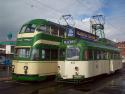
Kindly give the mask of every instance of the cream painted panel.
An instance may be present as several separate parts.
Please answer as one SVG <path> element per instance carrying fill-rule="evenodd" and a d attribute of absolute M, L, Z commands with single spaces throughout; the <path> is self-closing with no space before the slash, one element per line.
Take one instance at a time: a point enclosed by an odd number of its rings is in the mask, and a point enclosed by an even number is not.
<path fill-rule="evenodd" d="M 93 74 L 93 67 L 92 63 L 91 63 L 87 61 L 66 61 L 64 62 L 60 62 L 59 64 L 61 67 L 60 66 L 61 70 L 60 68 L 60 73 L 64 80 L 65 79 L 70 79 L 74 76 L 72 75 L 75 75 L 76 70 L 75 72 L 75 67 L 78 67 L 79 69 L 78 74 L 80 75 L 84 75 L 87 79 L 87 77 L 91 77 Z M 63 63 L 65 64 L 60 64 Z"/>
<path fill-rule="evenodd" d="M 58 73 L 60 73 L 62 77 L 65 73 L 65 62 L 63 61 L 58 61 L 58 65 L 60 68 L 59 70 L 58 68 Z"/>
<path fill-rule="evenodd" d="M 44 44 L 57 45 L 61 44 L 60 43 L 60 42 L 51 41 L 45 40 L 40 40 L 36 41 L 33 45 L 34 46 L 37 44 L 43 43 Z"/>
<path fill-rule="evenodd" d="M 15 66 L 14 73 L 15 73 L 16 68 L 17 60 L 13 60 L 12 62 L 12 66 L 13 64 Z"/>
<path fill-rule="evenodd" d="M 24 66 L 28 66 L 28 74 L 32 74 L 31 75 L 35 74 L 39 74 L 40 76 L 43 75 L 52 75 L 57 73 L 57 64 L 56 60 L 54 64 L 54 62 L 52 63 L 43 62 L 45 63 L 38 63 L 36 60 L 35 62 L 31 61 L 32 62 L 28 61 L 18 61 L 18 64 L 16 60 L 15 62 L 14 60 L 13 65 L 15 65 L 15 68 L 14 73 L 19 74 L 24 74 Z"/>
<path fill-rule="evenodd" d="M 36 34 L 34 33 L 25 33 L 23 34 L 19 34 L 18 33 L 17 38 L 21 38 L 28 37 L 26 38 L 31 37 L 32 37 Z"/>
<path fill-rule="evenodd" d="M 110 67 L 109 69 L 109 61 L 107 60 L 101 60 L 97 61 L 71 61 L 59 62 L 58 64 L 60 67 L 60 71 L 59 71 L 63 79 L 72 79 L 73 75 L 75 75 L 76 70 L 75 72 L 75 67 L 76 65 L 79 69 L 78 74 L 80 75 L 84 75 L 86 79 L 87 78 L 90 77 L 95 76 L 106 73 L 109 73 L 110 69 L 109 71 Z"/>
<path fill-rule="evenodd" d="M 57 73 L 57 63 L 56 62 L 54 63 L 41 63 L 43 64 L 39 63 L 39 73 L 40 77 L 42 75 L 56 75 Z"/>
<path fill-rule="evenodd" d="M 97 71 L 98 72 L 94 74 L 97 75 L 101 75 L 99 74 L 109 73 L 110 69 L 109 71 L 110 68 L 109 67 L 110 62 L 109 64 L 109 60 L 99 60 L 98 59 L 97 64 L 96 66 L 98 67 L 95 67 Z"/>
<path fill-rule="evenodd" d="M 25 33 L 19 34 L 18 33 L 17 38 L 23 38 L 28 37 L 26 38 L 30 37 L 33 37 L 38 34 L 42 32 L 35 32 L 33 33 Z"/>
<path fill-rule="evenodd" d="M 122 61 L 120 60 L 110 60 L 110 71 L 114 72 L 115 71 L 122 68 Z"/>

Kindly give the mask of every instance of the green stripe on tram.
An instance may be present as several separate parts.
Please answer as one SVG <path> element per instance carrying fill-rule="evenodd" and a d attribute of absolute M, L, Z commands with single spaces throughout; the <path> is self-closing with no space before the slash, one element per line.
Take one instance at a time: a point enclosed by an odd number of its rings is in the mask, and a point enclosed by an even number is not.
<path fill-rule="evenodd" d="M 46 79 L 48 77 L 46 76 L 31 75 L 18 75 L 12 74 L 12 80 L 23 81 L 41 81 Z"/>

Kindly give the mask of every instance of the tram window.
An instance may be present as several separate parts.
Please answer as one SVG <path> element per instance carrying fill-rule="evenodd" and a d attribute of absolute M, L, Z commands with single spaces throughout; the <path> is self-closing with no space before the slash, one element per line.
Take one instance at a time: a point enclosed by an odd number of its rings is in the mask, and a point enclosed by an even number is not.
<path fill-rule="evenodd" d="M 57 35 L 58 37 L 58 27 L 54 26 L 52 26 L 51 29 L 51 34 L 53 35 Z"/>
<path fill-rule="evenodd" d="M 66 53 L 67 51 L 66 55 L 66 59 L 69 60 L 79 60 L 80 50 L 79 48 L 71 47 L 67 48 L 67 49 Z"/>
<path fill-rule="evenodd" d="M 44 57 L 42 59 L 44 59 L 44 60 L 50 60 L 50 57 L 51 57 L 51 50 L 50 49 L 44 49 L 44 51 L 42 53 L 43 56 L 42 57 Z M 44 52 L 45 51 L 45 52 Z"/>
<path fill-rule="evenodd" d="M 25 54 L 27 55 L 24 55 L 28 58 L 30 55 L 30 49 L 25 49 Z"/>
<path fill-rule="evenodd" d="M 116 55 L 114 51 L 113 54 L 113 59 L 116 59 Z"/>
<path fill-rule="evenodd" d="M 117 59 L 120 59 L 120 55 L 121 54 L 117 53 Z"/>
<path fill-rule="evenodd" d="M 120 54 L 117 52 L 115 52 L 114 55 L 114 59 L 120 59 Z"/>
<path fill-rule="evenodd" d="M 57 60 L 58 58 L 58 49 L 51 49 L 51 60 Z"/>
<path fill-rule="evenodd" d="M 64 60 L 65 58 L 65 50 L 64 49 L 60 49 L 59 52 L 59 60 Z"/>
<path fill-rule="evenodd" d="M 50 34 L 50 26 L 46 26 L 46 33 Z"/>
<path fill-rule="evenodd" d="M 117 53 L 117 59 L 120 59 L 120 55 L 121 54 Z"/>
<path fill-rule="evenodd" d="M 65 30 L 61 28 L 59 30 L 59 35 L 60 37 L 64 37 L 64 34 Z"/>
<path fill-rule="evenodd" d="M 94 60 L 98 59 L 97 58 L 97 52 L 98 51 L 94 50 Z"/>
<path fill-rule="evenodd" d="M 102 54 L 104 53 L 98 50 L 94 50 L 94 60 L 104 59 L 103 58 L 104 55 Z"/>
<path fill-rule="evenodd" d="M 113 53 L 111 51 L 110 55 L 110 59 L 113 59 Z"/>
<path fill-rule="evenodd" d="M 45 59 L 45 51 L 46 50 L 42 49 L 42 59 Z"/>
<path fill-rule="evenodd" d="M 16 51 L 16 57 L 27 58 L 29 58 L 30 54 L 30 49 L 28 48 L 17 48 Z"/>
<path fill-rule="evenodd" d="M 97 51 L 97 60 L 101 59 L 101 55 L 100 51 Z"/>
<path fill-rule="evenodd" d="M 114 59 L 117 59 L 117 53 L 114 53 Z"/>
<path fill-rule="evenodd" d="M 34 48 L 32 51 L 31 58 L 31 60 L 40 60 L 39 49 Z"/>
<path fill-rule="evenodd" d="M 109 53 L 108 52 L 104 52 L 104 59 L 108 59 L 109 57 Z"/>
<path fill-rule="evenodd" d="M 29 24 L 27 27 L 25 32 L 27 33 L 31 33 L 35 32 L 36 25 L 34 24 Z"/>
<path fill-rule="evenodd" d="M 100 59 L 104 59 L 104 52 L 102 51 L 100 51 Z"/>
<path fill-rule="evenodd" d="M 87 60 L 89 59 L 89 54 L 88 50 L 85 50 L 84 53 L 84 59 Z"/>
<path fill-rule="evenodd" d="M 24 33 L 26 29 L 26 26 L 23 26 L 21 29 L 20 33 Z"/>
<path fill-rule="evenodd" d="M 90 50 L 89 48 L 88 53 L 88 59 L 91 60 L 93 59 L 93 50 Z"/>
<path fill-rule="evenodd" d="M 36 31 L 41 32 L 46 32 L 47 28 L 45 25 L 42 25 L 36 29 L 38 30 Z"/>

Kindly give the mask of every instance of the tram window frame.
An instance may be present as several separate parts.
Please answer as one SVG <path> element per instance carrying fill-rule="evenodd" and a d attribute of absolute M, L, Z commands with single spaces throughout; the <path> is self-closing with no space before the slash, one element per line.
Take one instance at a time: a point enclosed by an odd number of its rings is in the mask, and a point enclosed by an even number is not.
<path fill-rule="evenodd" d="M 93 53 L 94 57 L 93 60 L 97 60 L 97 52 L 98 51 L 94 50 L 94 55 Z"/>
<path fill-rule="evenodd" d="M 36 30 L 39 32 L 43 32 L 46 33 L 47 29 L 46 25 L 42 25 L 38 26 Z M 42 27 L 42 28 L 41 29 L 41 27 Z M 43 30 L 43 28 L 44 28 L 44 29 Z"/>
<path fill-rule="evenodd" d="M 45 51 L 45 59 L 43 60 L 47 60 L 50 61 L 51 59 L 51 49 L 44 49 Z"/>
<path fill-rule="evenodd" d="M 106 58 L 105 51 L 100 49 L 99 50 L 95 49 L 97 50 L 92 50 L 94 51 L 93 56 L 94 54 L 93 59 L 96 60 L 105 60 Z"/>
<path fill-rule="evenodd" d="M 66 52 L 66 50 L 64 49 L 59 49 L 58 54 L 58 59 L 61 60 L 65 60 Z"/>
<path fill-rule="evenodd" d="M 51 49 L 51 60 L 53 61 L 54 60 L 58 60 L 58 49 Z"/>
<path fill-rule="evenodd" d="M 99 50 L 97 50 L 97 60 L 100 60 L 101 58 L 101 54 Z"/>
<path fill-rule="evenodd" d="M 31 52 L 30 48 L 16 48 L 15 51 L 15 56 L 13 57 L 20 58 L 30 58 L 30 52 Z M 27 50 L 28 50 L 28 51 L 27 52 Z"/>
<path fill-rule="evenodd" d="M 58 27 L 54 25 L 51 25 L 51 35 L 58 36 Z"/>
<path fill-rule="evenodd" d="M 42 48 L 41 53 L 41 59 L 45 59 L 45 53 L 46 53 L 44 48 L 43 50 Z"/>
<path fill-rule="evenodd" d="M 109 58 L 112 59 L 112 52 L 110 50 L 109 55 L 110 53 Z"/>
<path fill-rule="evenodd" d="M 28 24 L 26 28 L 24 33 L 34 33 L 37 26 L 38 25 L 32 24 Z M 34 26 L 33 27 L 33 25 L 34 25 Z M 29 30 L 28 31 L 28 29 L 29 29 Z"/>
<path fill-rule="evenodd" d="M 72 47 L 68 47 L 66 50 L 66 60 L 72 60 L 76 61 L 80 60 L 80 48 L 78 47 Z M 71 53 L 71 51 L 72 52 L 72 56 Z M 70 52 L 69 49 L 69 48 L 70 48 Z M 72 51 L 71 50 L 72 48 Z M 74 52 L 73 53 L 73 51 L 74 51 Z M 73 56 L 73 54 L 74 54 L 74 55 Z M 76 58 L 73 58 L 74 57 Z"/>
<path fill-rule="evenodd" d="M 41 49 L 40 53 L 41 52 L 40 58 L 42 59 L 40 60 L 46 60 L 51 61 L 58 60 L 59 57 L 58 56 L 59 51 L 58 53 L 59 50 L 57 49 L 52 49 L 54 48 L 49 49 L 48 47 L 48 49 L 44 48 L 46 49 Z M 43 53 L 43 51 L 44 51 L 44 52 Z"/>
<path fill-rule="evenodd" d="M 118 52 L 114 52 L 114 59 L 120 59 L 120 54 Z"/>
<path fill-rule="evenodd" d="M 40 59 L 40 49 L 34 48 L 33 47 L 31 54 L 31 60 L 39 61 Z M 34 51 L 35 51 L 35 52 L 34 53 Z"/>
<path fill-rule="evenodd" d="M 94 49 L 90 49 L 92 48 L 88 49 L 85 49 L 83 52 L 83 60 L 94 60 L 95 59 L 94 56 Z"/>
<path fill-rule="evenodd" d="M 99 59 L 103 60 L 104 58 L 104 52 L 103 51 L 99 51 L 100 53 L 100 58 Z"/>
<path fill-rule="evenodd" d="M 104 51 L 104 55 L 103 58 L 104 60 L 108 60 L 109 58 L 109 52 L 108 51 Z"/>
<path fill-rule="evenodd" d="M 27 27 L 25 24 L 24 27 L 23 25 L 19 33 L 22 34 L 20 33 L 25 33 L 25 31 Z"/>
<path fill-rule="evenodd" d="M 60 37 L 64 37 L 65 35 L 65 29 L 61 28 L 59 28 L 59 35 Z"/>
<path fill-rule="evenodd" d="M 83 59 L 86 60 L 93 60 L 93 58 L 92 49 L 85 49 L 83 52 Z"/>
<path fill-rule="evenodd" d="M 89 51 L 87 49 L 83 51 L 83 59 L 85 60 L 89 60 Z"/>

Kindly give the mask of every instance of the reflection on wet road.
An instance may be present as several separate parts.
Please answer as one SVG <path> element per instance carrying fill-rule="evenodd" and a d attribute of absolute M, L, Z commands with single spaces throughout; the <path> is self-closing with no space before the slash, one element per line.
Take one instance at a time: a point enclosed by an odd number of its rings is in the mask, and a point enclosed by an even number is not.
<path fill-rule="evenodd" d="M 31 93 L 32 94 L 125 94 L 125 76 L 123 71 L 121 72 L 119 72 L 109 76 L 105 76 L 102 78 L 98 78 L 91 82 L 78 85 L 64 84 L 62 86 L 60 85 L 54 87 L 50 87 L 43 89 L 44 88 L 40 89 L 40 88 L 37 90 Z"/>

